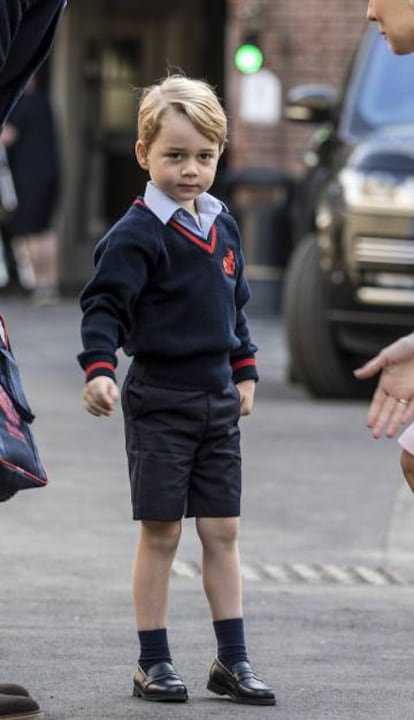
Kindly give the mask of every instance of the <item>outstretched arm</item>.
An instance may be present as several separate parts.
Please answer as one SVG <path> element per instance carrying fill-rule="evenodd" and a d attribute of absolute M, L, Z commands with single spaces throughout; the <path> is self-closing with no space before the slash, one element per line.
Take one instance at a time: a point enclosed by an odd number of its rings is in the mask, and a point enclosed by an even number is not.
<path fill-rule="evenodd" d="M 384 433 L 389 437 L 393 437 L 401 424 L 405 424 L 414 417 L 414 332 L 401 338 L 383 349 L 378 355 L 354 372 L 355 376 L 359 379 L 367 379 L 381 371 L 380 377 L 368 411 L 367 424 L 372 430 L 373 437 L 378 438 Z"/>

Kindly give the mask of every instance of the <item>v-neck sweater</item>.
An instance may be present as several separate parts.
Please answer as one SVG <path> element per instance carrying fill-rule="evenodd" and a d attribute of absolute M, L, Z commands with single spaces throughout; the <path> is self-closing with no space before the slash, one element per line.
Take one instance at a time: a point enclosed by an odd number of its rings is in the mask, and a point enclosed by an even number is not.
<path fill-rule="evenodd" d="M 244 263 L 237 226 L 232 216 L 224 210 L 217 217 L 206 240 L 172 220 L 165 225 L 147 208 L 140 197 L 99 242 L 95 251 L 95 273 L 81 294 L 80 302 L 83 313 L 81 331 L 84 350 L 78 357 L 87 381 L 101 374 L 115 378 L 116 352 L 121 346 L 128 356 L 133 356 L 145 369 L 145 377 L 162 387 L 189 388 L 215 391 L 225 388 L 232 377 L 235 382 L 245 379 L 258 379 L 255 360 L 256 347 L 251 340 L 244 308 L 251 294 L 244 273 Z"/>

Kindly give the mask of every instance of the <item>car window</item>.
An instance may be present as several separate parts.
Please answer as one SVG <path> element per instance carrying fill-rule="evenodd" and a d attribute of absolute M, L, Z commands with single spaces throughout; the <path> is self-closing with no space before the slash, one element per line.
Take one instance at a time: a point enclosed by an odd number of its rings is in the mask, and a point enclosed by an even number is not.
<path fill-rule="evenodd" d="M 392 54 L 386 42 L 379 35 L 372 45 L 366 59 L 366 66 L 359 79 L 359 87 L 355 97 L 355 120 L 367 130 L 388 125 L 404 125 L 414 123 L 414 55 L 399 56 Z"/>

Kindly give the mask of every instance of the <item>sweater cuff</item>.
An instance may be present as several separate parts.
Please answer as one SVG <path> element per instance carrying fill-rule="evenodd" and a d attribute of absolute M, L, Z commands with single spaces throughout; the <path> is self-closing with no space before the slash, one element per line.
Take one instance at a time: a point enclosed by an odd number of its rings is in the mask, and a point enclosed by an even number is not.
<path fill-rule="evenodd" d="M 235 360 L 231 363 L 232 367 L 233 375 L 233 382 L 236 384 L 242 381 L 251 379 L 257 382 L 259 378 L 256 365 L 256 361 L 254 355 L 249 357 Z"/>
<path fill-rule="evenodd" d="M 78 356 L 78 360 L 85 373 L 85 382 L 88 382 L 94 378 L 100 376 L 106 376 L 116 381 L 115 371 L 117 363 L 116 358 L 109 357 L 107 353 L 100 356 L 97 354 L 91 355 L 91 353 L 86 352 L 81 354 Z"/>
<path fill-rule="evenodd" d="M 116 382 L 115 371 L 115 366 L 111 363 L 102 361 L 93 363 L 85 368 L 85 382 L 88 382 L 94 378 L 100 376 L 104 376 L 108 377 L 112 379 Z"/>

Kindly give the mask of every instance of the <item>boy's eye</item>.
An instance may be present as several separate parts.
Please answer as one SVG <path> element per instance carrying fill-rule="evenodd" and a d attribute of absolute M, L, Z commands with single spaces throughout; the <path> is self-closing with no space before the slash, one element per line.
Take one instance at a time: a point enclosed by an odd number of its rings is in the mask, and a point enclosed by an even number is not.
<path fill-rule="evenodd" d="M 172 159 L 177 160 L 181 159 L 182 155 L 181 153 L 177 152 L 169 152 L 171 153 L 167 153 L 167 157 L 171 158 Z"/>
<path fill-rule="evenodd" d="M 203 161 L 208 161 L 212 159 L 213 157 L 214 156 L 210 153 L 201 153 L 200 155 L 200 159 Z"/>

